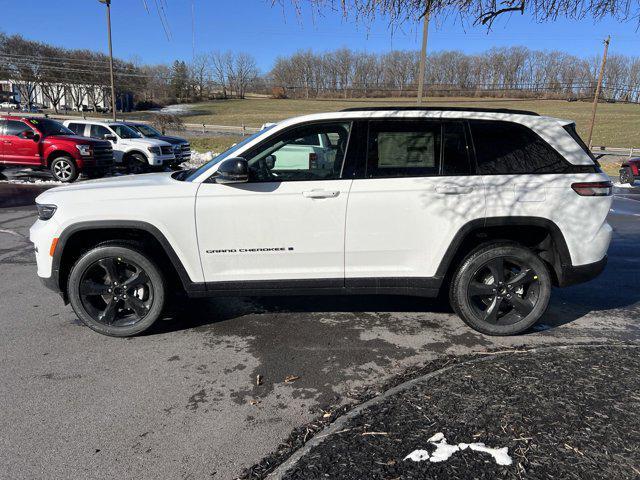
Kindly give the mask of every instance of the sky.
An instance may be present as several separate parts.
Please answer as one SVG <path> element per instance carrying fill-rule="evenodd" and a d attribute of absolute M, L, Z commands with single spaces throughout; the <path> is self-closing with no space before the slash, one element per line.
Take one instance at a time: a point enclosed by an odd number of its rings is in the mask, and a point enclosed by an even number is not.
<path fill-rule="evenodd" d="M 230 50 L 250 52 L 254 55 L 262 72 L 268 72 L 276 57 L 289 55 L 302 48 L 321 52 L 346 47 L 359 51 L 384 52 L 394 49 L 420 49 L 421 24 L 406 23 L 393 31 L 384 17 L 370 24 L 343 17 L 341 12 L 326 10 L 320 14 L 307 7 L 299 14 L 288 4 L 272 6 L 272 0 L 112 0 L 112 20 L 114 55 L 125 60 L 137 59 L 143 63 L 171 63 L 176 59 L 191 60 L 195 30 L 195 53 Z M 610 19 L 535 23 L 531 17 L 515 14 L 498 18 L 489 33 L 486 28 L 463 24 L 455 18 L 435 19 L 430 23 L 428 51 L 458 50 L 468 53 L 477 53 L 494 47 L 523 46 L 540 50 L 560 50 L 583 57 L 601 54 L 605 37 L 611 35 L 610 53 L 640 55 L 640 35 L 637 20 L 623 23 Z M 107 52 L 105 6 L 96 0 L 30 0 L 27 16 L 24 10 L 26 4 L 13 0 L 0 0 L 0 33 L 20 34 L 26 38 L 70 48 L 85 48 Z M 164 7 L 168 24 L 168 35 L 163 28 L 156 5 Z M 192 30 L 192 6 L 195 13 Z"/>

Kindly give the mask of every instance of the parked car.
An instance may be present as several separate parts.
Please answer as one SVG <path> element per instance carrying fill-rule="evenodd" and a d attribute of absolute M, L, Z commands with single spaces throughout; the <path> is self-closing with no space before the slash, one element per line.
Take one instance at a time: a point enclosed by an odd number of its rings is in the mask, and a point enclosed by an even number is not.
<path fill-rule="evenodd" d="M 0 116 L 0 166 L 22 166 L 40 169 L 49 169 L 56 180 L 63 182 L 73 182 L 81 172 L 91 177 L 97 177 L 102 175 L 113 166 L 113 152 L 109 142 L 78 137 L 74 133 L 55 120 L 39 118 L 8 116 Z"/>
<path fill-rule="evenodd" d="M 0 103 L 0 109 L 7 110 L 17 110 L 21 107 L 20 106 L 19 104 L 15 102 L 11 102 L 7 101 L 8 102 L 4 102 Z"/>
<path fill-rule="evenodd" d="M 67 120 L 63 124 L 78 135 L 110 141 L 112 146 L 116 165 L 127 168 L 130 173 L 143 173 L 151 169 L 161 169 L 170 165 L 175 161 L 173 146 L 166 142 L 156 139 L 144 138 L 140 133 L 121 122 L 109 122 L 82 120 Z"/>
<path fill-rule="evenodd" d="M 49 190 L 36 199 L 40 216 L 29 232 L 36 249 L 38 273 L 46 285 L 59 292 L 85 324 L 99 333 L 124 337 L 146 331 L 160 316 L 167 297 L 180 290 L 193 297 L 247 295 L 399 294 L 432 297 L 444 292 L 459 316 L 472 328 L 489 335 L 510 335 L 525 331 L 543 317 L 554 285 L 560 287 L 590 280 L 604 269 L 612 231 L 606 220 L 612 201 L 612 184 L 578 136 L 572 122 L 515 110 L 385 107 L 309 115 L 286 120 L 245 139 L 198 169 L 105 180 Z M 280 169 L 266 159 L 317 134 L 329 136 L 335 149 L 334 166 L 328 175 L 307 161 L 307 151 L 300 152 L 300 170 Z"/>
<path fill-rule="evenodd" d="M 161 140 L 166 142 L 172 145 L 175 157 L 175 161 L 170 164 L 171 168 L 176 168 L 191 158 L 191 152 L 190 143 L 186 139 L 178 137 L 164 135 L 164 134 L 148 124 L 137 122 L 130 122 L 128 121 L 123 123 L 132 128 L 142 135 L 143 137 Z"/>
<path fill-rule="evenodd" d="M 43 109 L 36 105 L 23 105 L 20 109 L 21 112 L 30 113 L 43 113 Z"/>
<path fill-rule="evenodd" d="M 634 158 L 626 161 L 622 164 L 619 173 L 620 183 L 625 184 L 633 184 L 636 179 L 640 177 L 640 158 Z"/>

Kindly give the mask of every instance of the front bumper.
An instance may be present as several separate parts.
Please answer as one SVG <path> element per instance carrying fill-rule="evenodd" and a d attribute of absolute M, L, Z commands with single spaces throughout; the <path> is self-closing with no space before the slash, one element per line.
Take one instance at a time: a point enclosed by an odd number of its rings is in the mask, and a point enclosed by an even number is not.
<path fill-rule="evenodd" d="M 589 264 L 574 266 L 563 266 L 560 277 L 558 280 L 558 287 L 565 287 L 589 281 L 600 275 L 605 268 L 608 260 L 607 254 L 600 260 Z"/>
<path fill-rule="evenodd" d="M 175 157 L 172 153 L 171 155 L 154 155 L 150 156 L 149 161 L 150 165 L 153 166 L 161 166 L 168 165 L 174 162 L 175 161 Z"/>

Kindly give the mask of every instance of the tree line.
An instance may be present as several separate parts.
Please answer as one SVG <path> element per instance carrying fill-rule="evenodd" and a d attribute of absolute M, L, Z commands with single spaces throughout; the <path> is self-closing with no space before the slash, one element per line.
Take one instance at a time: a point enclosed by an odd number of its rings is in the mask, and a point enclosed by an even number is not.
<path fill-rule="evenodd" d="M 459 51 L 442 51 L 431 53 L 427 57 L 425 81 L 425 94 L 431 96 L 466 96 L 576 98 L 593 96 L 601 60 L 599 56 L 582 58 L 559 51 L 537 51 L 522 47 L 495 48 L 479 54 L 466 54 Z M 379 54 L 340 49 L 332 52 L 318 53 L 309 50 L 298 52 L 290 56 L 277 58 L 268 78 L 270 84 L 284 88 L 287 96 L 301 98 L 332 97 L 357 97 L 412 96 L 416 94 L 419 68 L 419 51 L 395 51 Z M 640 102 L 640 58 L 614 54 L 607 57 L 603 97 L 621 101 Z"/>

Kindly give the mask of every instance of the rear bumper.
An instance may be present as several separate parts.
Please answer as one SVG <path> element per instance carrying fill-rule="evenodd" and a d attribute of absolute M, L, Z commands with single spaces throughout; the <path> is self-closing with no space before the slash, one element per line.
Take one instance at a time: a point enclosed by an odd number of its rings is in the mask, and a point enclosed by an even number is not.
<path fill-rule="evenodd" d="M 608 258 L 606 254 L 601 260 L 589 264 L 576 266 L 564 266 L 562 269 L 561 275 L 558 281 L 558 287 L 565 287 L 590 281 L 602 273 L 606 266 Z"/>

